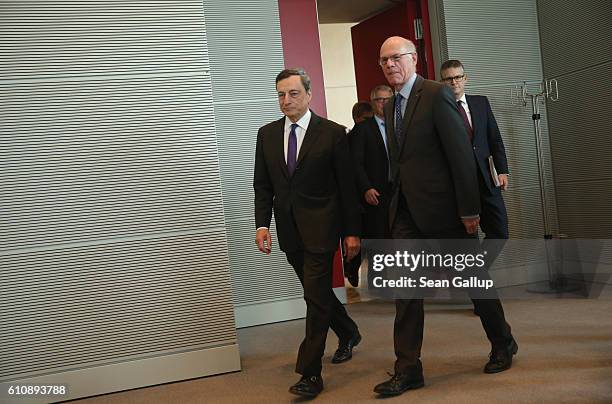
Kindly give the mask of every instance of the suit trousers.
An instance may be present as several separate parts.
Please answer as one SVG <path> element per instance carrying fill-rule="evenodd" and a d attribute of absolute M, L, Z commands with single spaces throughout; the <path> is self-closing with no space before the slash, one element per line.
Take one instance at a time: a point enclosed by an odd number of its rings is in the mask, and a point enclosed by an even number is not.
<path fill-rule="evenodd" d="M 398 299 L 395 301 L 396 307 L 396 314 L 394 324 L 394 347 L 396 356 L 395 373 L 406 373 L 414 369 L 420 359 L 423 336 L 424 320 L 424 314 L 423 299 Z M 506 321 L 500 299 L 471 299 L 487 336 L 493 347 L 505 347 L 512 341 L 511 328 Z M 473 237 L 466 232 L 462 223 L 458 218 L 457 225 L 446 231 L 433 234 L 427 234 L 420 231 L 415 223 L 403 197 L 400 192 L 397 214 L 391 230 L 393 239 L 460 239 Z"/>
<path fill-rule="evenodd" d="M 363 215 L 363 230 L 362 239 L 383 239 L 390 238 L 390 230 L 388 224 L 389 207 L 391 194 L 391 184 L 389 183 L 379 188 L 379 205 L 375 206 L 371 206 L 366 203 L 364 207 L 365 212 Z"/>
<path fill-rule="evenodd" d="M 305 376 L 320 375 L 322 366 L 321 360 L 324 353 L 327 333 L 330 326 L 341 342 L 347 342 L 358 329 L 356 324 L 348 315 L 344 307 L 335 295 L 332 289 L 332 276 L 334 252 L 324 253 L 315 253 L 303 251 L 286 252 L 288 261 L 294 269 L 304 289 L 304 298 L 307 308 L 305 337 L 300 346 L 296 366 L 296 372 Z"/>

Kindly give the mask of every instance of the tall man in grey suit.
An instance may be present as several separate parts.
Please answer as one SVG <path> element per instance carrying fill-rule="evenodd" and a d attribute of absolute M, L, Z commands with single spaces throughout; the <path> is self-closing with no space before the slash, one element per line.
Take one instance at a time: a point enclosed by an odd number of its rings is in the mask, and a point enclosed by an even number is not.
<path fill-rule="evenodd" d="M 446 86 L 416 75 L 417 53 L 413 42 L 401 37 L 390 37 L 381 45 L 379 62 L 388 81 L 395 91 L 395 95 L 384 108 L 393 187 L 389 217 L 392 237 L 399 239 L 456 239 L 474 237 L 479 223 L 479 195 L 475 164 L 465 127 L 456 107 L 454 96 Z M 422 387 L 424 382 L 420 358 L 423 335 L 424 313 L 422 299 L 397 299 L 394 328 L 395 372 L 391 379 L 376 386 L 374 391 L 382 395 L 398 395 L 409 389 Z M 508 369 L 517 348 L 507 323 L 499 300 L 473 300 L 492 348 L 489 362 L 485 366 L 485 372 L 492 373 Z"/>
<path fill-rule="evenodd" d="M 339 338 L 339 347 L 331 361 L 338 364 L 351 358 L 353 348 L 361 339 L 357 326 L 333 293 L 332 286 L 333 257 L 342 236 L 344 241 L 344 250 L 349 260 L 356 256 L 360 248 L 360 210 L 348 143 L 344 127 L 314 114 L 309 108 L 311 98 L 310 79 L 302 69 L 286 69 L 277 76 L 276 83 L 279 105 L 284 117 L 260 128 L 257 137 L 254 176 L 256 235 L 256 243 L 260 251 L 270 254 L 272 240 L 269 229 L 273 211 L 280 245 L 302 283 L 307 308 L 305 337 L 299 349 L 296 370 L 303 377 L 289 389 L 291 393 L 303 396 L 314 397 L 322 391 L 321 364 L 327 334 L 330 326 Z"/>

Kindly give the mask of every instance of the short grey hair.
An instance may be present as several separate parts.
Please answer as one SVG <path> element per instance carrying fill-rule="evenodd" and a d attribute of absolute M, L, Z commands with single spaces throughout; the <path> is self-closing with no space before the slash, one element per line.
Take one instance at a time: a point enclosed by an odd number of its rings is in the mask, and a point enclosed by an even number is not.
<path fill-rule="evenodd" d="M 310 91 L 311 82 L 310 78 L 306 72 L 301 68 L 290 68 L 282 71 L 277 75 L 276 80 L 276 84 L 280 81 L 288 78 L 292 76 L 299 76 L 306 92 Z"/>
<path fill-rule="evenodd" d="M 393 91 L 390 86 L 382 84 L 375 87 L 371 90 L 370 96 L 370 100 L 373 101 L 376 97 L 376 93 L 379 91 L 386 91 L 391 93 L 392 95 L 393 93 Z"/>

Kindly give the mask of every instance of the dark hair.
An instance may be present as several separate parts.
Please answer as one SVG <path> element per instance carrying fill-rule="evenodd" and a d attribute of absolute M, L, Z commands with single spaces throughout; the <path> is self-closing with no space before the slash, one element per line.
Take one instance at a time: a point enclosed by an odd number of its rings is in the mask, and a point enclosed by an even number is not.
<path fill-rule="evenodd" d="M 373 114 L 373 109 L 370 103 L 365 101 L 362 101 L 355 103 L 352 109 L 352 116 L 354 121 L 356 121 L 361 117 L 365 115 Z"/>
<path fill-rule="evenodd" d="M 304 70 L 300 68 L 289 68 L 291 69 L 286 69 L 282 71 L 277 75 L 275 83 L 277 84 L 280 81 L 288 78 L 292 76 L 299 76 L 306 92 L 310 91 L 310 78 Z"/>
<path fill-rule="evenodd" d="M 440 68 L 440 72 L 447 69 L 452 68 L 460 68 L 464 70 L 466 70 L 465 69 L 461 61 L 455 59 L 451 59 L 446 61 L 442 64 Z"/>

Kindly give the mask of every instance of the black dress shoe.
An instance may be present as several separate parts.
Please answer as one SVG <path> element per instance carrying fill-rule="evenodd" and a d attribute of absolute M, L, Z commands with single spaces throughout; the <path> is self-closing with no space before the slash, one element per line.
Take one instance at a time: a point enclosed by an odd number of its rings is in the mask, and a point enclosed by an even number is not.
<path fill-rule="evenodd" d="M 515 340 L 513 339 L 507 347 L 499 348 L 495 348 L 491 351 L 488 362 L 484 368 L 484 373 L 496 373 L 501 372 L 510 368 L 512 364 L 512 356 L 518 352 L 518 346 Z"/>
<path fill-rule="evenodd" d="M 303 376 L 297 383 L 290 387 L 289 392 L 300 396 L 309 397 L 316 397 L 323 389 L 323 381 L 321 376 Z"/>
<path fill-rule="evenodd" d="M 335 364 L 341 363 L 347 361 L 352 358 L 352 352 L 353 348 L 359 344 L 362 338 L 358 331 L 345 343 L 340 343 L 338 348 L 334 354 L 332 358 L 331 362 Z"/>
<path fill-rule="evenodd" d="M 399 395 L 408 390 L 420 388 L 424 386 L 424 380 L 422 372 L 397 373 L 392 375 L 391 379 L 375 386 L 374 392 L 386 396 L 392 396 Z"/>

